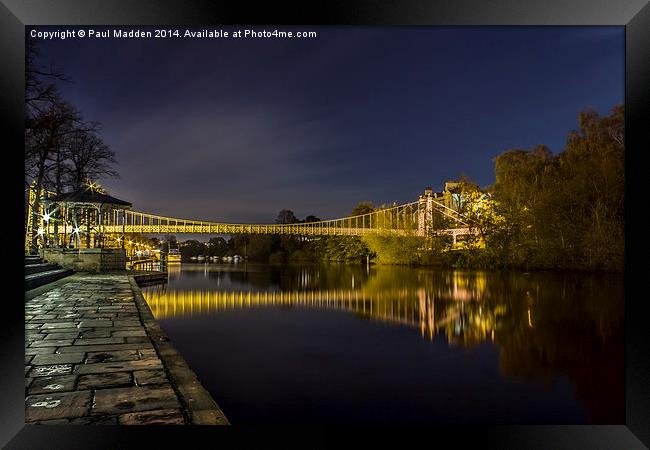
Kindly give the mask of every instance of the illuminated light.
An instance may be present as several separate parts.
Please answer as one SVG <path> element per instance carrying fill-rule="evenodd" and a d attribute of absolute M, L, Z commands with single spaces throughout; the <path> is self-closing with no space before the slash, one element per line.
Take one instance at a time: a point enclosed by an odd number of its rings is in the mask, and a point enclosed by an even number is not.
<path fill-rule="evenodd" d="M 80 231 L 81 231 L 79 227 L 76 227 L 73 229 L 73 233 L 80 233 Z"/>
<path fill-rule="evenodd" d="M 43 221 L 49 221 L 51 217 L 49 213 L 45 213 L 43 216 Z"/>
<path fill-rule="evenodd" d="M 96 191 L 100 193 L 105 193 L 104 189 L 99 184 L 89 180 L 86 181 L 86 186 L 91 192 Z"/>
<path fill-rule="evenodd" d="M 39 228 L 37 233 L 40 235 L 43 235 L 45 232 L 43 228 Z"/>

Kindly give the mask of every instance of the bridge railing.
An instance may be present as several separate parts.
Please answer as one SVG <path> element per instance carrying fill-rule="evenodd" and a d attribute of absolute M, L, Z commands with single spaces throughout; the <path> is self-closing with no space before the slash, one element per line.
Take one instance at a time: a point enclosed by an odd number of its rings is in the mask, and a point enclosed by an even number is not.
<path fill-rule="evenodd" d="M 469 227 L 458 212 L 430 198 L 431 207 L 421 200 L 414 202 L 378 209 L 368 213 L 341 218 L 310 222 L 283 224 L 253 224 L 213 222 L 169 217 L 134 211 L 115 212 L 109 223 L 103 225 L 103 232 L 108 233 L 199 233 L 222 234 L 283 234 L 306 235 L 361 235 L 373 232 L 386 231 L 402 234 L 424 235 L 425 226 L 424 222 L 430 219 L 431 209 L 435 208 L 438 212 L 458 225 L 448 229 L 451 234 L 464 234 Z"/>

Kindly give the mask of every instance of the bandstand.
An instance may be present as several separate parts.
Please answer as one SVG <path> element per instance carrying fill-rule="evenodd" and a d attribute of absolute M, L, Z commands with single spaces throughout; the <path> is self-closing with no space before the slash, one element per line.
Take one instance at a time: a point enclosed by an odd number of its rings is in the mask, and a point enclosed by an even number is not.
<path fill-rule="evenodd" d="M 41 237 L 37 241 L 41 255 L 45 260 L 80 271 L 125 270 L 126 260 L 123 236 L 105 233 L 105 224 L 114 223 L 116 218 L 125 216 L 127 210 L 131 209 L 132 204 L 109 195 L 96 185 L 89 183 L 76 191 L 46 197 L 42 199 L 42 224 L 36 234 Z"/>

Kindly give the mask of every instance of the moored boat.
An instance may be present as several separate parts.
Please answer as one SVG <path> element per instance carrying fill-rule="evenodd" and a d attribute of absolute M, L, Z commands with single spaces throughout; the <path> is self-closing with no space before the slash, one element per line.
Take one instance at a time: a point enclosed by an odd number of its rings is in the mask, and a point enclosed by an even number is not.
<path fill-rule="evenodd" d="M 167 255 L 167 264 L 172 263 L 172 264 L 181 262 L 181 257 L 180 250 L 178 249 L 170 249 Z"/>

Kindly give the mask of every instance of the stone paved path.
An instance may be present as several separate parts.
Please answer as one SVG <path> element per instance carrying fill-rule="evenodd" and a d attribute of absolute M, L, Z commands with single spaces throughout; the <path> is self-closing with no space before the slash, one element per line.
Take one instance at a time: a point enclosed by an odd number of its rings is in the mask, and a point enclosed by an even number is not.
<path fill-rule="evenodd" d="M 198 423 L 193 416 L 192 405 L 194 398 L 184 397 L 168 367 L 160 357 L 153 339 L 165 340 L 150 315 L 144 321 L 136 300 L 137 289 L 127 275 L 76 275 L 60 281 L 27 302 L 25 307 L 26 331 L 25 365 L 26 387 L 26 422 L 44 424 L 184 424 Z M 201 423 L 228 424 L 226 419 L 211 398 L 207 398 L 214 406 L 207 406 L 209 419 Z M 172 348 L 172 365 L 186 365 L 181 378 L 193 375 L 182 358 Z M 206 394 L 194 376 L 190 387 L 193 391 L 202 390 L 201 402 L 206 403 Z M 207 417 L 204 410 L 195 416 Z M 170 353 L 169 343 L 163 353 Z"/>

